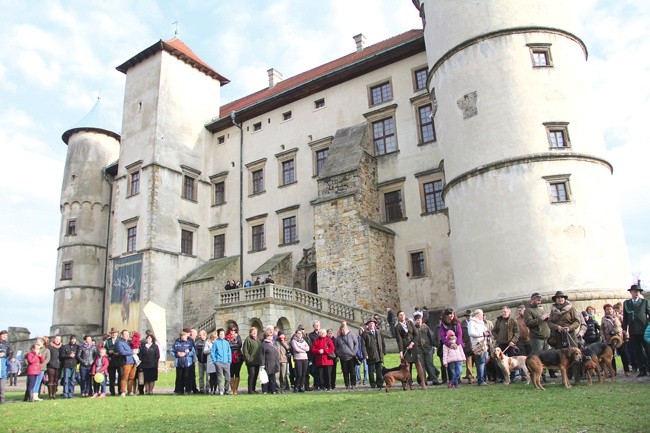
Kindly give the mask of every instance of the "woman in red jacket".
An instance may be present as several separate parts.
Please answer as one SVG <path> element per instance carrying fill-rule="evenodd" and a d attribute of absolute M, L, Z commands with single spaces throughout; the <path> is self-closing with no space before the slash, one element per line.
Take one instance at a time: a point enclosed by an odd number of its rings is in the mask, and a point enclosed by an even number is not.
<path fill-rule="evenodd" d="M 335 349 L 331 339 L 327 337 L 327 333 L 325 329 L 320 329 L 318 338 L 314 342 L 311 349 L 314 356 L 314 361 L 319 371 L 321 390 L 330 390 L 331 386 L 330 382 L 331 372 L 334 362 L 333 358 Z"/>

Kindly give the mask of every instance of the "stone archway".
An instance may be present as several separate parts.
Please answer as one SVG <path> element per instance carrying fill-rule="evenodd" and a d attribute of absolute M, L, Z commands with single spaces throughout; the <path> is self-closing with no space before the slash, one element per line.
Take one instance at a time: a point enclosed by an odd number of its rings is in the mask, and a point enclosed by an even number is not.
<path fill-rule="evenodd" d="M 309 276 L 308 285 L 308 289 L 311 293 L 318 294 L 318 287 L 317 272 L 315 271 Z"/>
<path fill-rule="evenodd" d="M 289 320 L 285 317 L 280 317 L 277 322 L 276 325 L 280 331 L 281 331 L 286 334 L 290 334 L 291 332 L 291 328 Z M 288 339 L 291 336 L 289 335 Z"/>
<path fill-rule="evenodd" d="M 261 320 L 258 318 L 253 318 L 249 320 L 249 326 L 252 327 L 256 327 L 258 331 L 258 338 L 262 335 L 264 331 L 264 327 Z M 248 330 L 245 332 L 248 333 Z"/>

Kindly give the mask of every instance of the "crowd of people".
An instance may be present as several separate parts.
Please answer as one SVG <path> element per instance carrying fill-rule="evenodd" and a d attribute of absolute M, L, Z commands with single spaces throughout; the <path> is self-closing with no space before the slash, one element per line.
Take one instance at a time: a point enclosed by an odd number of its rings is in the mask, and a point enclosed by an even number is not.
<path fill-rule="evenodd" d="M 550 348 L 580 347 L 602 341 L 619 351 L 625 377 L 635 372 L 639 377 L 647 376 L 650 369 L 650 304 L 643 298 L 641 285 L 632 285 L 628 301 L 603 305 L 603 315 L 599 318 L 593 305 L 578 313 L 565 292 L 556 291 L 548 312 L 542 307 L 542 294 L 533 292 L 528 305 L 519 305 L 515 316 L 505 305 L 494 322 L 487 319 L 481 309 L 467 310 L 462 320 L 452 308 L 446 308 L 436 324 L 431 323 L 429 315 L 418 309 L 410 318 L 402 311 L 387 310 L 387 319 L 402 360 L 415 368 L 417 381 L 422 388 L 446 383 L 449 388 L 459 388 L 462 379 L 483 386 L 491 382 L 510 382 L 491 358 L 497 347 L 508 356 L 528 356 Z M 238 395 L 241 369 L 245 363 L 248 374 L 247 394 L 298 392 L 335 389 L 338 365 L 341 371 L 345 388 L 353 390 L 363 383 L 375 389 L 383 386 L 385 343 L 376 315 L 355 331 L 345 321 L 336 329 L 322 329 L 319 321 L 314 321 L 309 334 L 301 324 L 290 337 L 273 325 L 260 330 L 252 326 L 244 339 L 235 323 L 210 334 L 203 330 L 183 329 L 168 351 L 176 370 L 174 394 Z M 0 331 L 0 402 L 4 402 L 5 385 L 15 386 L 17 377 L 24 366 L 27 374 L 24 401 L 40 401 L 39 395 L 45 388 L 50 399 L 56 399 L 60 385 L 63 398 L 73 398 L 77 384 L 81 397 L 94 398 L 154 393 L 161 351 L 152 332 L 146 331 L 144 341 L 138 332 L 112 330 L 97 344 L 90 335 L 85 335 L 80 345 L 73 334 L 65 345 L 59 336 L 38 338 L 25 357 L 23 365 L 16 361 L 6 331 Z M 436 351 L 442 368 L 438 370 L 432 361 Z M 574 369 L 575 380 L 579 380 L 581 372 Z M 464 364 L 465 377 L 461 378 Z"/>

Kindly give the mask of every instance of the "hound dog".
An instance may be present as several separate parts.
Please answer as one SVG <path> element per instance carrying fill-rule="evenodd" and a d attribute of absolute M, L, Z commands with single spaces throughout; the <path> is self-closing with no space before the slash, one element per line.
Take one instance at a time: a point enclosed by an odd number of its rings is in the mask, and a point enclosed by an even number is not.
<path fill-rule="evenodd" d="M 604 382 L 602 375 L 602 371 L 599 364 L 599 359 L 595 352 L 588 347 L 585 347 L 582 351 L 583 355 L 582 360 L 582 370 L 583 374 L 586 374 L 588 381 L 588 385 L 591 386 L 592 384 L 592 376 L 596 375 L 600 383 Z"/>
<path fill-rule="evenodd" d="M 616 371 L 613 366 L 613 361 L 614 353 L 611 346 L 603 342 L 596 342 L 587 346 L 583 351 L 584 358 L 591 357 L 597 365 L 595 369 L 593 365 L 585 365 L 589 378 L 589 382 L 591 385 L 591 377 L 589 369 L 596 370 L 598 373 L 599 381 L 603 383 L 604 379 L 601 375 L 601 369 L 603 374 L 611 377 L 613 382 L 615 381 Z M 586 361 L 584 364 L 588 364 Z"/>
<path fill-rule="evenodd" d="M 569 383 L 567 371 L 570 366 L 575 362 L 581 362 L 582 358 L 582 353 L 578 347 L 570 347 L 565 349 L 549 350 L 543 350 L 536 354 L 528 356 L 526 360 L 526 365 L 530 373 L 533 383 L 537 389 L 544 390 L 541 381 L 542 372 L 544 368 L 557 369 L 561 371 L 563 385 L 567 388 L 572 387 Z"/>
<path fill-rule="evenodd" d="M 395 382 L 399 381 L 402 382 L 403 390 L 406 391 L 406 389 L 412 390 L 412 381 L 409 363 L 403 362 L 398 370 L 392 369 L 387 371 L 383 376 L 385 387 L 387 394 L 393 386 Z"/>
<path fill-rule="evenodd" d="M 522 375 L 526 378 L 527 384 L 530 384 L 530 375 L 527 367 L 526 366 L 526 356 L 507 356 L 498 346 L 494 351 L 494 358 L 497 364 L 501 369 L 504 375 L 504 384 L 510 384 L 510 372 L 517 370 L 520 370 Z"/>

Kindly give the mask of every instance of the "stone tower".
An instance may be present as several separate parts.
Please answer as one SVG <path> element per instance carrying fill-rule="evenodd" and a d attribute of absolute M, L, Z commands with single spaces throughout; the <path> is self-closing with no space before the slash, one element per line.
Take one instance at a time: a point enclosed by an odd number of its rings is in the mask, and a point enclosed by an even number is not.
<path fill-rule="evenodd" d="M 426 0 L 421 7 L 429 70 L 428 89 L 437 109 L 435 120 L 444 163 L 446 183 L 444 198 L 449 210 L 451 251 L 458 306 L 464 308 L 479 306 L 487 307 L 527 300 L 531 292 L 551 293 L 559 289 L 567 291 L 572 299 L 604 299 L 620 296 L 629 279 L 629 262 L 618 211 L 611 197 L 615 196 L 611 181 L 613 167 L 603 156 L 602 138 L 590 112 L 592 107 L 587 77 L 587 47 L 575 32 L 570 3 L 562 0 L 515 2 L 508 0 L 477 1 L 473 0 Z"/>
<path fill-rule="evenodd" d="M 203 125 L 217 112 L 220 104 L 220 86 L 229 82 L 207 65 L 178 38 L 166 41 L 160 40 L 116 68 L 126 76 L 119 166 L 114 187 L 113 236 L 109 249 L 111 257 L 109 275 L 110 293 L 107 297 L 107 325 L 113 327 L 143 330 L 156 325 L 149 322 L 143 311 L 149 301 L 165 309 L 167 329 L 175 334 L 182 326 L 182 292 L 178 281 L 210 257 L 207 242 L 202 248 L 197 239 L 208 234 L 211 201 L 209 173 L 210 138 Z"/>
<path fill-rule="evenodd" d="M 65 132 L 62 137 L 68 148 L 63 179 L 60 207 L 62 216 L 61 222 L 54 295 L 53 318 L 51 334 L 61 334 L 102 333 L 107 256 L 107 250 L 111 202 L 111 184 L 105 171 L 108 165 L 116 161 L 119 153 L 120 137 L 102 116 L 99 98 L 93 109 L 77 126 Z"/>

